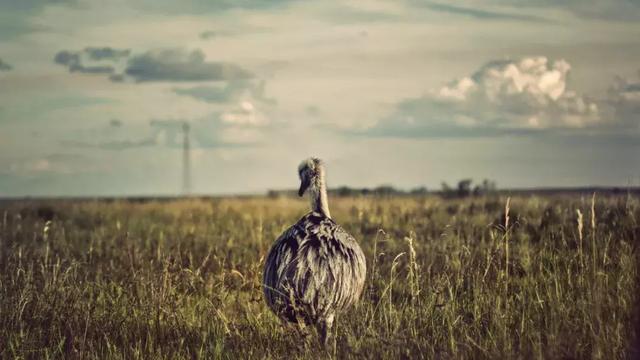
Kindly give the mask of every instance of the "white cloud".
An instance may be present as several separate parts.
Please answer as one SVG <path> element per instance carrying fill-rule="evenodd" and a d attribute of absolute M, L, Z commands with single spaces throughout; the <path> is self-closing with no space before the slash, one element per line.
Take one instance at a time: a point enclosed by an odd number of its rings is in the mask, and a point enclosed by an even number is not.
<path fill-rule="evenodd" d="M 223 123 L 231 125 L 245 125 L 261 126 L 269 124 L 269 120 L 265 114 L 255 108 L 252 102 L 248 101 L 242 101 L 238 107 L 222 114 L 221 119 Z"/>
<path fill-rule="evenodd" d="M 551 61 L 545 57 L 527 57 L 516 61 L 506 60 L 490 62 L 473 74 L 454 81 L 438 90 L 435 99 L 449 104 L 454 113 L 459 112 L 476 121 L 467 119 L 466 123 L 493 123 L 498 118 L 504 118 L 503 125 L 510 127 L 530 127 L 539 128 L 562 127 L 582 127 L 597 123 L 600 119 L 597 106 L 595 102 L 568 89 L 567 79 L 571 66 L 564 60 Z"/>
<path fill-rule="evenodd" d="M 498 60 L 489 62 L 471 75 L 459 78 L 418 98 L 410 98 L 397 104 L 393 113 L 368 130 L 373 134 L 410 137 L 447 135 L 483 136 L 514 132 L 527 132 L 548 129 L 568 129 L 596 127 L 604 123 L 598 106 L 595 101 L 570 89 L 568 78 L 571 67 L 569 63 L 563 60 L 550 60 L 545 57 L 527 57 L 516 60 Z"/>

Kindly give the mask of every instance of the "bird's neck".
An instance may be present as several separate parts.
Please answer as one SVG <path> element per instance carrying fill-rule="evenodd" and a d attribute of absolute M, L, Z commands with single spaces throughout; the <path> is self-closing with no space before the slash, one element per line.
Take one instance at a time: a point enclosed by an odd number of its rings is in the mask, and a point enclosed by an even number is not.
<path fill-rule="evenodd" d="M 322 214 L 328 218 L 331 217 L 329 209 L 328 201 L 328 197 L 324 178 L 324 174 L 321 174 L 314 182 L 311 187 L 310 195 L 311 209 L 313 211 Z"/>

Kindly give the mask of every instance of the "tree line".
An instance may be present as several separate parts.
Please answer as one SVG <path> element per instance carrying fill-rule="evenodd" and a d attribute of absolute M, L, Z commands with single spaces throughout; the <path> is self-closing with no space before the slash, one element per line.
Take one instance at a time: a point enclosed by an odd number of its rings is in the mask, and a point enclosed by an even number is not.
<path fill-rule="evenodd" d="M 497 187 L 495 181 L 485 179 L 475 185 L 472 179 L 463 179 L 457 182 L 457 186 L 450 186 L 445 182 L 442 183 L 440 190 L 430 190 L 423 186 L 417 187 L 407 190 L 397 188 L 391 185 L 383 185 L 372 188 L 355 188 L 347 186 L 342 186 L 328 189 L 329 195 L 341 197 L 358 196 L 417 196 L 431 194 L 435 194 L 440 195 L 446 198 L 460 198 L 472 196 L 479 196 L 497 192 Z M 295 196 L 297 192 L 294 190 L 269 190 L 267 195 L 271 197 L 290 196 Z"/>

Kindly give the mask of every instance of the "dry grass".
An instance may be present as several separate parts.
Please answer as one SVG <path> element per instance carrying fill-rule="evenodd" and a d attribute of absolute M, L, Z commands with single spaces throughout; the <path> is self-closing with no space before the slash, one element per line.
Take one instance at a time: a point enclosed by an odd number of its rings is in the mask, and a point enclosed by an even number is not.
<path fill-rule="evenodd" d="M 572 196 L 538 197 L 512 197 L 506 213 L 506 198 L 481 198 L 469 200 L 442 200 L 438 198 L 333 198 L 332 215 L 362 243 L 368 262 L 368 282 L 360 306 L 337 320 L 337 356 L 343 358 L 471 358 L 626 358 L 634 331 L 632 320 L 638 274 L 637 256 L 640 237 L 640 206 L 637 198 L 623 197 L 582 197 Z M 278 322 L 263 303 L 260 283 L 263 259 L 275 238 L 306 211 L 306 202 L 292 199 L 253 198 L 140 203 L 118 202 L 21 202 L 0 204 L 0 358 L 316 358 L 320 351 L 314 339 L 303 340 Z"/>

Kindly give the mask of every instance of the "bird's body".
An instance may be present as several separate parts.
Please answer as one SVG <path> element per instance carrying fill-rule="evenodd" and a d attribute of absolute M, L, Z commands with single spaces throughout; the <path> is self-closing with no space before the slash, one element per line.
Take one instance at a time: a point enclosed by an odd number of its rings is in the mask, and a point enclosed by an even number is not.
<path fill-rule="evenodd" d="M 263 278 L 264 293 L 267 304 L 283 320 L 317 326 L 325 345 L 335 316 L 357 302 L 363 289 L 366 271 L 366 261 L 363 253 L 356 240 L 334 221 L 329 214 L 322 164 L 318 159 L 309 159 L 300 168 L 302 184 L 300 194 L 309 187 L 311 198 L 312 210 L 282 234 L 275 242 L 266 260 Z"/>

